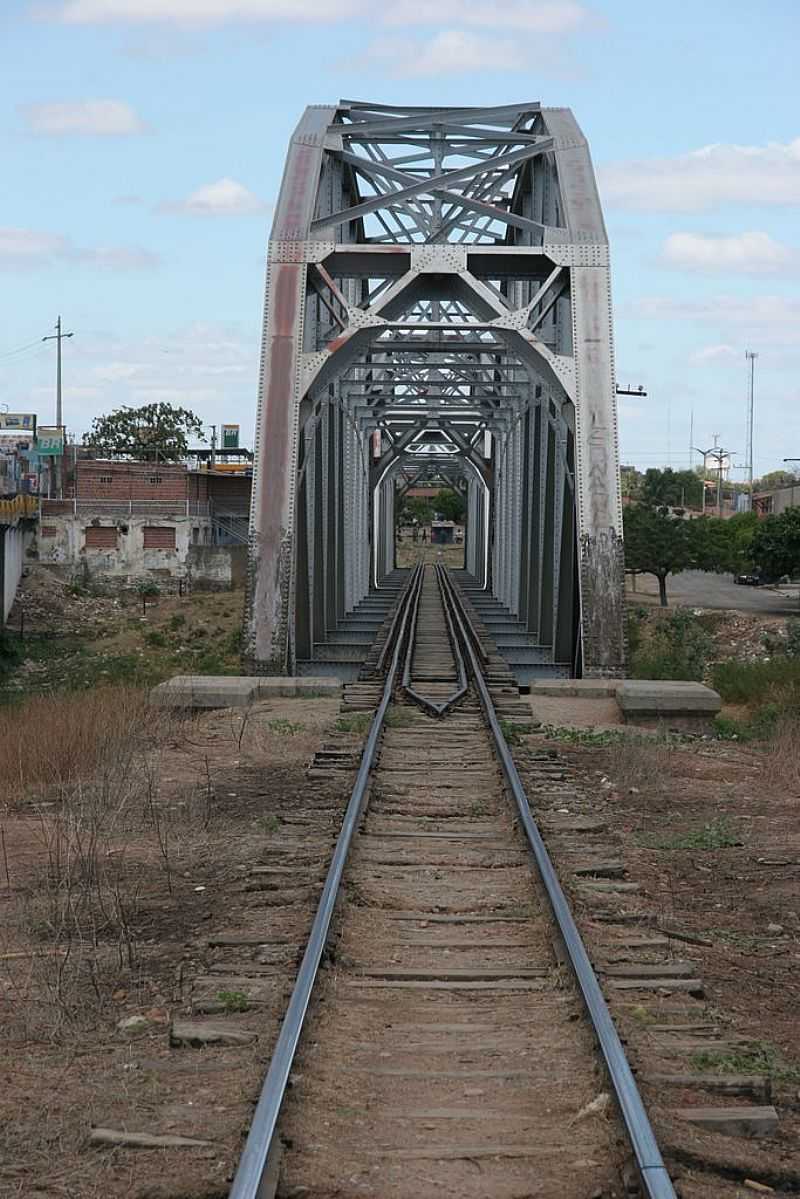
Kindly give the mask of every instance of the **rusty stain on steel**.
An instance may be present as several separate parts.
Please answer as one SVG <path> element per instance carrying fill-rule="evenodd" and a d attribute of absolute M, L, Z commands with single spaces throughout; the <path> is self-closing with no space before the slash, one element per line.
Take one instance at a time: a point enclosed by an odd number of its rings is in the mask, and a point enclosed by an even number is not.
<path fill-rule="evenodd" d="M 328 351 L 332 354 L 336 353 L 351 337 L 353 334 L 353 329 L 348 330 L 344 330 L 339 336 L 328 343 L 326 347 Z"/>
<path fill-rule="evenodd" d="M 263 482 L 260 493 L 259 538 L 262 563 L 260 604 L 271 614 L 270 628 L 280 615 L 282 583 L 282 558 L 281 549 L 289 522 L 288 501 L 291 491 L 286 482 L 291 469 L 291 439 L 293 435 L 292 415 L 294 392 L 294 334 L 297 317 L 299 285 L 305 267 L 301 264 L 287 263 L 276 265 L 271 314 L 272 333 L 270 337 L 263 405 L 263 445 L 261 466 Z M 274 502 L 277 496 L 285 497 L 282 508 Z"/>
<path fill-rule="evenodd" d="M 286 177 L 286 191 L 278 207 L 282 219 L 280 225 L 273 228 L 272 237 L 277 240 L 286 235 L 295 236 L 298 230 L 304 230 L 308 223 L 309 217 L 307 210 L 308 199 L 310 180 L 318 162 L 319 152 L 316 146 L 292 144 Z"/>

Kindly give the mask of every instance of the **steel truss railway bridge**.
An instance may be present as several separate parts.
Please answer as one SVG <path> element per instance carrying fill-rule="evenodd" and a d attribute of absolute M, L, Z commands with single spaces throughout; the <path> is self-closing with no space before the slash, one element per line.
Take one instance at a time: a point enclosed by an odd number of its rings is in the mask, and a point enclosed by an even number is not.
<path fill-rule="evenodd" d="M 291 138 L 269 246 L 250 536 L 247 656 L 252 671 L 269 674 L 355 673 L 377 631 L 376 597 L 395 566 L 395 512 L 404 489 L 427 480 L 461 488 L 467 500 L 465 575 L 516 674 L 617 675 L 624 670 L 623 565 L 608 247 L 588 146 L 570 110 L 530 103 L 489 108 L 400 108 L 343 101 L 337 106 L 309 106 Z"/>

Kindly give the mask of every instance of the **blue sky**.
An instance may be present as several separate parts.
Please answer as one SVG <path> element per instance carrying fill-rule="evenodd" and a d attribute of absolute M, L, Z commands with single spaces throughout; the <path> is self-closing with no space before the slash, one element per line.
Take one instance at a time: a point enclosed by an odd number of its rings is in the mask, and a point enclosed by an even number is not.
<path fill-rule="evenodd" d="M 78 433 L 113 406 L 165 399 L 192 407 L 206 422 L 239 421 L 248 440 L 254 423 L 265 244 L 289 135 L 305 105 L 351 99 L 462 105 L 534 100 L 572 107 L 589 141 L 600 182 L 612 252 L 618 381 L 647 387 L 648 398 L 620 403 L 622 459 L 640 466 L 689 463 L 689 413 L 694 410 L 694 445 L 711 446 L 714 433 L 745 462 L 745 349 L 757 350 L 755 470 L 759 474 L 800 453 L 800 110 L 797 77 L 800 8 L 795 0 L 671 2 L 632 0 L 400 0 L 386 9 L 366 0 L 5 0 L 0 17 L 0 125 L 5 183 L 0 214 L 0 403 L 53 420 L 54 349 L 38 342 L 61 312 L 74 337 L 64 349 L 65 420 Z"/>

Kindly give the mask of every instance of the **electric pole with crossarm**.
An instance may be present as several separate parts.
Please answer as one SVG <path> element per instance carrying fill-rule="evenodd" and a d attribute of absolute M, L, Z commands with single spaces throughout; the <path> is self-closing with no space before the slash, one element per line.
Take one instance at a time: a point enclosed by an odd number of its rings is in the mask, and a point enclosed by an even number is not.
<path fill-rule="evenodd" d="M 62 340 L 73 336 L 73 332 L 63 333 L 62 328 L 61 318 L 59 314 L 55 327 L 56 333 L 42 337 L 42 341 L 56 340 L 57 344 L 56 408 L 56 425 L 62 434 L 62 444 L 65 444 L 63 425 L 62 398 L 62 357 L 61 346 Z M 57 468 L 58 476 L 57 489 L 59 498 L 63 498 L 63 448 L 62 454 L 59 458 Z"/>

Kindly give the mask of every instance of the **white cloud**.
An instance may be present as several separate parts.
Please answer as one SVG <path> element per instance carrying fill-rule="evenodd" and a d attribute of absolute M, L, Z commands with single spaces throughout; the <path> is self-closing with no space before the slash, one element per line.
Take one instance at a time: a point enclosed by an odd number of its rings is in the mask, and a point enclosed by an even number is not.
<path fill-rule="evenodd" d="M 153 269 L 158 266 L 160 261 L 157 255 L 139 247 L 108 246 L 88 247 L 76 246 L 63 235 L 28 229 L 0 227 L 0 269 L 40 268 L 66 263 L 93 266 L 101 270 L 120 271 L 137 271 Z"/>
<path fill-rule="evenodd" d="M 800 269 L 800 252 L 775 240 L 765 232 L 752 231 L 734 235 L 700 234 L 688 232 L 677 232 L 667 238 L 662 251 L 662 259 L 667 265 L 704 273 L 734 273 L 750 275 L 763 275 L 787 273 Z"/>
<path fill-rule="evenodd" d="M 204 216 L 235 216 L 252 214 L 264 211 L 268 206 L 244 185 L 228 177 L 224 177 L 212 183 L 202 185 L 194 191 L 184 201 L 166 202 L 160 206 L 160 210 L 166 212 L 179 212 Z"/>
<path fill-rule="evenodd" d="M 459 31 L 443 31 L 424 41 L 402 38 L 381 38 L 372 43 L 358 61 L 360 65 L 380 66 L 393 76 L 403 78 L 445 75 L 496 69 L 511 71 L 529 70 L 531 58 L 524 45 L 509 39 L 491 39 L 482 34 Z"/>
<path fill-rule="evenodd" d="M 140 247 L 100 246 L 86 249 L 77 248 L 69 255 L 73 260 L 97 267 L 104 270 L 117 271 L 139 271 L 155 269 L 161 263 L 158 255 Z"/>
<path fill-rule="evenodd" d="M 32 133 L 54 136 L 85 135 L 104 136 L 127 136 L 144 132 L 146 127 L 131 106 L 123 101 L 111 99 L 91 99 L 87 100 L 45 103 L 37 103 L 21 106 L 19 110 Z"/>
<path fill-rule="evenodd" d="M 598 171 L 601 193 L 606 203 L 635 209 L 655 211 L 693 211 L 726 204 L 785 205 L 800 203 L 800 137 L 788 143 L 771 142 L 760 146 L 744 146 L 732 144 L 713 144 L 677 157 L 604 164 Z"/>
<path fill-rule="evenodd" d="M 740 349 L 725 343 L 705 346 L 691 354 L 689 360 L 690 364 L 700 366 L 725 364 L 741 358 L 742 353 Z"/>
<path fill-rule="evenodd" d="M 259 337 L 256 326 L 248 331 L 232 326 L 204 322 L 129 339 L 117 336 L 113 332 L 83 329 L 69 345 L 69 385 L 66 398 L 66 415 L 71 430 L 80 434 L 90 427 L 93 417 L 122 405 L 135 406 L 162 401 L 191 408 L 206 425 L 226 420 L 241 421 L 244 444 L 251 443 L 254 419 L 253 390 L 258 374 Z M 22 373 L 19 365 L 14 372 L 15 390 L 20 403 L 31 404 L 30 411 L 49 412 L 52 404 L 51 361 L 47 354 L 27 360 Z M 4 376 L 7 366 L 0 360 L 0 377 Z"/>
<path fill-rule="evenodd" d="M 140 24 L 169 23 L 186 26 L 219 25 L 235 22 L 305 22 L 340 23 L 356 18 L 375 19 L 375 6 L 368 0 L 341 0 L 335 5 L 326 0 L 61 0 L 57 2 L 38 5 L 40 14 L 70 24 Z M 382 14 L 383 22 L 393 25 L 424 25 L 454 22 L 471 27 L 519 29 L 540 34 L 562 34 L 571 32 L 593 20 L 590 10 L 577 0 L 442 0 L 436 5 L 426 0 L 407 0 Z"/>
<path fill-rule="evenodd" d="M 35 265 L 43 261 L 63 255 L 68 247 L 68 242 L 63 236 L 22 228 L 7 228 L 0 228 L 0 263 L 5 263 L 23 265 L 27 263 Z"/>
<path fill-rule="evenodd" d="M 751 346 L 800 346 L 800 299 L 777 294 L 745 294 L 739 295 L 723 294 L 701 299 L 676 299 L 672 297 L 654 296 L 644 297 L 629 306 L 622 306 L 621 315 L 636 318 L 714 324 L 721 335 L 721 344 L 740 346 L 742 354 L 747 342 Z"/>
<path fill-rule="evenodd" d="M 334 6 L 327 0 L 62 0 L 62 3 L 39 6 L 40 14 L 68 24 L 169 23 L 188 26 L 226 24 L 237 21 L 261 22 L 266 21 L 319 22 L 338 22 L 365 12 L 370 8 L 364 0 L 343 0 Z"/>
<path fill-rule="evenodd" d="M 515 29 L 542 34 L 562 34 L 570 32 L 590 22 L 590 12 L 585 6 L 572 0 L 441 0 L 433 5 L 427 0 L 407 0 L 396 9 L 389 7 L 383 16 L 387 24 L 410 25 L 456 23 L 467 26 L 496 29 Z"/>

